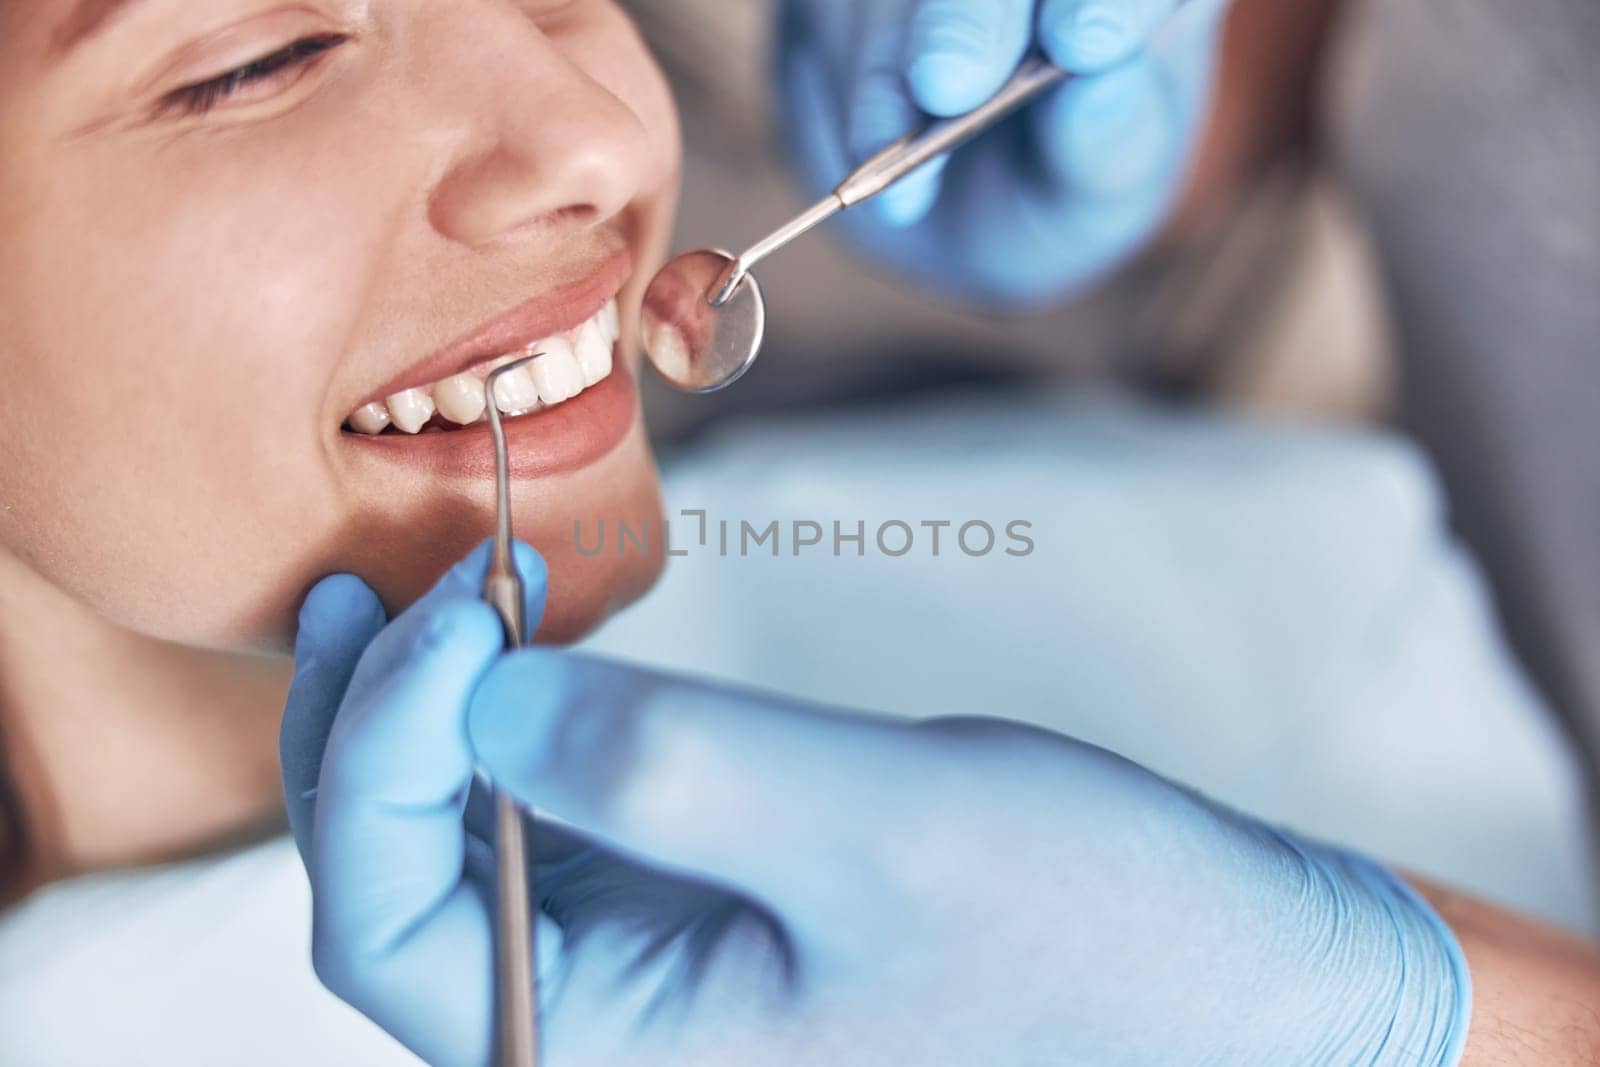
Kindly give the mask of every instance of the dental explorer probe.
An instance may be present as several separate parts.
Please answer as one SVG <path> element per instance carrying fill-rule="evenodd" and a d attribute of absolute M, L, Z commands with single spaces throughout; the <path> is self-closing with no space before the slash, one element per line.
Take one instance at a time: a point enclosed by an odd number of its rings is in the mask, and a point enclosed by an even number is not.
<path fill-rule="evenodd" d="M 666 381 L 679 390 L 694 393 L 711 393 L 731 385 L 751 367 L 760 351 L 765 329 L 765 301 L 751 268 L 837 214 L 874 197 L 934 159 L 951 152 L 1067 78 L 1068 72 L 1037 55 L 1024 61 L 1010 80 L 988 101 L 964 115 L 935 121 L 885 148 L 847 176 L 831 194 L 735 257 L 721 250 L 699 250 L 681 254 L 666 264 L 651 282 L 644 299 L 644 342 L 650 361 Z"/>
<path fill-rule="evenodd" d="M 532 897 L 534 890 L 523 815 L 512 796 L 495 787 L 494 853 L 496 862 L 496 910 L 494 930 L 494 989 L 495 1062 L 498 1067 L 536 1067 L 539 1062 L 538 982 Z M 494 370 L 484 384 L 488 416 L 496 457 L 497 520 L 492 557 L 483 592 L 484 599 L 498 611 L 504 625 L 507 649 L 523 648 L 528 642 L 524 584 L 515 566 L 511 509 L 511 476 L 508 449 L 496 394 L 500 378 L 531 363 L 543 353 L 528 356 Z"/>

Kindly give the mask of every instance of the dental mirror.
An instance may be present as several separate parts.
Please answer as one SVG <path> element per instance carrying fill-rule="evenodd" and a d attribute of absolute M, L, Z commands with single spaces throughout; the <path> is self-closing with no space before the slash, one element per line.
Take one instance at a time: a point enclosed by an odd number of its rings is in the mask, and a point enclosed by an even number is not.
<path fill-rule="evenodd" d="M 1069 77 L 1067 72 L 1040 56 L 1028 57 L 996 96 L 966 115 L 939 120 L 893 144 L 861 165 L 827 196 L 736 257 L 719 249 L 687 252 L 669 261 L 652 281 L 645 294 L 642 311 L 643 343 L 650 360 L 667 383 L 685 392 L 704 394 L 724 389 L 744 375 L 755 362 L 764 337 L 766 312 L 762 291 L 750 272 L 759 262 L 838 213 L 874 197 L 930 161 L 955 149 Z"/>
<path fill-rule="evenodd" d="M 684 392 L 703 394 L 718 391 L 734 383 L 750 368 L 760 350 L 765 330 L 765 301 L 755 277 L 745 273 L 720 305 L 714 302 L 725 276 L 738 267 L 734 256 L 716 249 L 687 252 L 671 260 L 653 279 L 643 299 L 642 320 L 644 348 L 656 370 L 670 385 Z"/>

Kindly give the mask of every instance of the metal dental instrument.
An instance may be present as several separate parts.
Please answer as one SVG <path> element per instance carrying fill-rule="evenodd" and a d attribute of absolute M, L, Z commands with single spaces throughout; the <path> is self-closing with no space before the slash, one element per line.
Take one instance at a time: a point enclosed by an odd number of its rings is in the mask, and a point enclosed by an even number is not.
<path fill-rule="evenodd" d="M 652 364 L 668 383 L 687 393 L 711 393 L 733 384 L 755 363 L 765 333 L 765 300 L 751 268 L 841 211 L 872 198 L 933 159 L 954 150 L 1068 77 L 1067 72 L 1038 56 L 1028 58 L 996 96 L 966 115 L 936 121 L 886 148 L 845 178 L 833 193 L 736 257 L 718 249 L 691 251 L 674 258 L 656 275 L 645 295 L 643 312 L 644 344 Z"/>
<path fill-rule="evenodd" d="M 495 1017 L 495 1062 L 498 1067 L 536 1067 L 539 1062 L 538 987 L 532 896 L 534 889 L 522 814 L 512 796 L 496 788 L 495 796 L 496 919 L 494 933 Z M 498 611 L 505 628 L 507 649 L 522 648 L 528 641 L 524 584 L 516 568 L 513 550 L 509 455 L 495 390 L 501 377 L 538 359 L 537 353 L 496 369 L 487 379 L 485 389 L 488 416 L 496 457 L 497 520 L 492 559 L 483 590 L 484 599 Z"/>

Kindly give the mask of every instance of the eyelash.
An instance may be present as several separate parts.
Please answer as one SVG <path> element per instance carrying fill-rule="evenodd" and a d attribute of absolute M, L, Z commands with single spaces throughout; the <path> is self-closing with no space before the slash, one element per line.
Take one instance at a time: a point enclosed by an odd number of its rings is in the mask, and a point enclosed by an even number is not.
<path fill-rule="evenodd" d="M 163 98 L 163 110 L 179 111 L 188 116 L 204 115 L 242 89 L 277 75 L 304 69 L 317 59 L 346 42 L 348 38 L 340 35 L 331 34 L 301 39 L 279 50 L 212 79 L 175 90 Z"/>

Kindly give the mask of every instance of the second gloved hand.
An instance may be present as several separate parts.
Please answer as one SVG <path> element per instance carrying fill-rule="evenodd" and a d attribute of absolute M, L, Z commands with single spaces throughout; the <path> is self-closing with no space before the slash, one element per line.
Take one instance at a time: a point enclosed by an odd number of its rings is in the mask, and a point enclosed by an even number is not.
<path fill-rule="evenodd" d="M 1149 240 L 1174 206 L 1189 155 L 1203 126 L 1227 0 L 785 0 L 779 35 L 780 90 L 792 151 L 811 191 L 821 194 L 876 151 L 934 117 L 964 113 L 994 94 L 1029 50 L 1039 50 L 1078 77 L 941 164 L 936 162 L 845 219 L 849 235 L 870 257 L 930 289 L 995 304 L 1035 304 L 1071 293 L 1113 270 Z"/>

